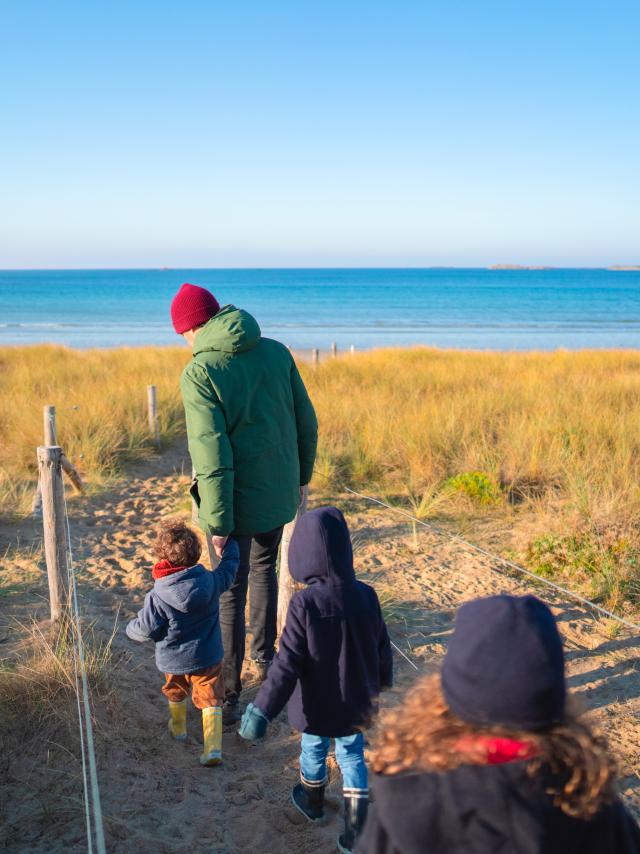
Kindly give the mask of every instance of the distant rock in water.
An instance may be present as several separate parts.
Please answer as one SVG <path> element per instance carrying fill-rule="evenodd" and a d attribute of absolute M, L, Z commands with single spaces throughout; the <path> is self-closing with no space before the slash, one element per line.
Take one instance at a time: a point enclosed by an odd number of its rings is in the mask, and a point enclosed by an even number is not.
<path fill-rule="evenodd" d="M 640 271 L 640 265 L 617 265 L 615 266 L 611 266 L 606 269 L 613 271 Z"/>
<path fill-rule="evenodd" d="M 493 270 L 552 270 L 557 268 L 549 266 L 531 265 L 503 264 L 494 264 L 496 265 L 491 265 L 486 269 Z"/>

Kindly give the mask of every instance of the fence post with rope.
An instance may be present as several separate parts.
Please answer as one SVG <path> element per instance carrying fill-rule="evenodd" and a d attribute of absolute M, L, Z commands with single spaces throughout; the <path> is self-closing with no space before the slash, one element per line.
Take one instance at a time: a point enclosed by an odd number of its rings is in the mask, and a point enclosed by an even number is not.
<path fill-rule="evenodd" d="M 160 448 L 160 434 L 157 407 L 157 390 L 155 384 L 147 385 L 148 419 L 149 430 L 157 447 Z"/>
<path fill-rule="evenodd" d="M 64 487 L 62 476 L 62 450 L 59 446 L 41 447 L 37 448 L 40 490 L 42 502 L 43 534 L 47 571 L 52 622 L 60 620 L 68 605 L 67 552 L 67 536 L 65 528 Z"/>
<path fill-rule="evenodd" d="M 44 446 L 49 447 L 58 447 L 56 421 L 56 406 L 49 404 L 43 407 Z M 73 465 L 61 449 L 60 463 L 62 469 L 68 477 L 77 493 L 82 493 L 84 490 L 84 485 L 80 476 Z M 41 483 L 39 479 L 32 505 L 32 514 L 37 518 L 42 517 L 42 494 Z"/>

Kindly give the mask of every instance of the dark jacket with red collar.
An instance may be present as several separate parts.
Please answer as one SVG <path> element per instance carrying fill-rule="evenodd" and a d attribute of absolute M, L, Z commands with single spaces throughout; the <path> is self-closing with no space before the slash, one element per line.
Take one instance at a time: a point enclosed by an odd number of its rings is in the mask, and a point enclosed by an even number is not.
<path fill-rule="evenodd" d="M 570 817 L 556 807 L 546 789 L 550 780 L 541 774 L 532 778 L 527 771 L 527 760 L 483 765 L 464 765 L 445 773 L 416 773 L 376 777 L 371 781 L 375 802 L 370 808 L 364 829 L 356 845 L 356 854 L 640 854 L 640 833 L 636 824 L 619 800 L 602 807 L 595 817 L 585 820 Z"/>
<path fill-rule="evenodd" d="M 209 571 L 201 564 L 185 568 L 158 564 L 154 571 L 155 582 L 136 618 L 130 621 L 126 628 L 127 636 L 136 641 L 154 641 L 157 668 L 165 673 L 178 674 L 191 673 L 213 666 L 223 659 L 223 650 L 219 620 L 219 596 L 233 584 L 239 562 L 239 550 L 236 540 L 229 538 L 219 565 L 215 571 Z"/>
<path fill-rule="evenodd" d="M 292 597 L 277 655 L 254 703 L 269 719 L 274 718 L 288 701 L 289 722 L 297 730 L 318 735 L 338 737 L 353 733 L 370 718 L 380 688 L 390 686 L 392 679 L 392 658 L 389 638 L 376 593 L 372 587 L 356 580 L 349 532 L 342 513 L 334 507 L 315 509 L 303 515 L 298 522 L 290 543 L 289 564 L 292 577 L 307 586 Z"/>

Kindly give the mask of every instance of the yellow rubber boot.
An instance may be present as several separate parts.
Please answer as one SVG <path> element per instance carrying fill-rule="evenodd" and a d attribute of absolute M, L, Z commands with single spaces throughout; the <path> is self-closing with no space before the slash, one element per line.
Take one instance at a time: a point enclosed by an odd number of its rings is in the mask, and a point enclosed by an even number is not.
<path fill-rule="evenodd" d="M 174 739 L 178 741 L 186 741 L 187 737 L 186 721 L 187 705 L 186 697 L 184 701 L 178 702 L 169 701 L 170 719 L 168 723 L 169 732 Z"/>
<path fill-rule="evenodd" d="M 222 761 L 221 749 L 222 735 L 222 709 L 219 707 L 210 707 L 202 710 L 204 749 L 199 761 L 201 765 L 208 766 L 219 765 Z"/>

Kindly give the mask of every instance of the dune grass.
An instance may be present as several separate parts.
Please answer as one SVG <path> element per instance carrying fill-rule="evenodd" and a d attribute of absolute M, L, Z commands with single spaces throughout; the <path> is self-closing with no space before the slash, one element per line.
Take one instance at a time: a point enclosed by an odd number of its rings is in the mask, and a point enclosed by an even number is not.
<path fill-rule="evenodd" d="M 12 638 L 20 638 L 20 642 L 0 666 L 0 739 L 2 762 L 2 780 L 0 784 L 0 805 L 4 820 L 0 834 L 0 847 L 17 846 L 12 850 L 41 850 L 33 843 L 44 835 L 59 834 L 68 826 L 73 827 L 82 811 L 82 786 L 79 729 L 72 630 L 70 622 L 66 619 L 53 626 L 32 621 L 26 624 L 15 621 L 10 627 Z M 103 637 L 91 623 L 83 628 L 87 676 L 92 698 L 104 716 L 116 703 L 113 691 L 114 656 L 112 646 L 113 637 Z M 95 735 L 103 735 L 98 728 Z"/>
<path fill-rule="evenodd" d="M 123 463 L 154 451 L 147 423 L 147 384 L 156 384 L 161 435 L 163 442 L 169 442 L 184 431 L 184 419 L 178 384 L 180 373 L 189 356 L 187 348 L 149 348 L 79 351 L 57 346 L 45 346 L 0 349 L 0 506 L 4 514 L 26 512 L 37 478 L 36 447 L 43 442 L 42 407 L 48 403 L 56 406 L 58 440 L 64 447 L 66 453 L 93 487 L 102 485 L 121 470 Z"/>
<path fill-rule="evenodd" d="M 540 353 L 482 353 L 415 348 L 408 350 L 382 350 L 325 360 L 317 370 L 302 362 L 301 369 L 318 413 L 321 429 L 316 479 L 325 492 L 345 485 L 377 491 L 407 505 L 422 519 L 442 515 L 465 520 L 495 518 L 509 534 L 500 544 L 541 573 L 554 577 L 571 576 L 601 600 L 626 608 L 640 603 L 638 560 L 640 539 L 635 521 L 640 509 L 640 351 L 599 351 Z M 5 511 L 25 512 L 36 475 L 35 448 L 41 441 L 42 404 L 57 405 L 59 441 L 90 482 L 98 485 L 118 472 L 124 461 L 154 451 L 146 423 L 146 384 L 157 384 L 162 440 L 168 442 L 185 430 L 177 379 L 188 357 L 187 348 L 147 348 L 81 352 L 53 346 L 0 349 L 0 503 Z"/>

